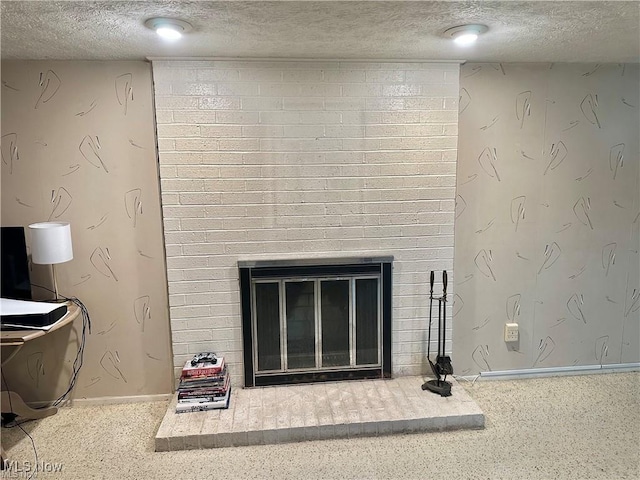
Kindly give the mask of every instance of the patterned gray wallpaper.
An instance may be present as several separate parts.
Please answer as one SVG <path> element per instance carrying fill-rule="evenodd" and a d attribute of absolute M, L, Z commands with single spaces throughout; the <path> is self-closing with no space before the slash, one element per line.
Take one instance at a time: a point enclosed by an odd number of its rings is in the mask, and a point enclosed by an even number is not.
<path fill-rule="evenodd" d="M 170 393 L 172 386 L 171 357 L 166 276 L 159 193 L 157 157 L 150 64 L 141 62 L 21 62 L 2 62 L 2 225 L 23 225 L 43 221 L 69 221 L 71 227 L 75 259 L 56 267 L 59 290 L 64 296 L 77 296 L 88 307 L 92 323 L 84 354 L 84 363 L 72 398 L 144 395 Z M 77 351 L 82 322 L 78 319 L 73 327 L 28 343 L 3 371 L 10 386 L 23 394 L 26 400 L 51 400 L 66 390 Z M 32 282 L 51 288 L 50 266 L 32 265 Z M 52 298 L 41 289 L 34 287 L 34 294 L 41 298 Z"/>
<path fill-rule="evenodd" d="M 639 226 L 640 222 L 639 115 L 639 69 L 637 64 L 466 64 L 461 69 L 455 239 L 455 294 L 453 300 L 453 353 L 457 374 L 469 375 L 489 371 L 581 365 L 615 364 L 640 361 L 640 293 Z M 503 342 L 503 330 L 505 322 L 519 323 L 521 340 L 513 345 Z"/>

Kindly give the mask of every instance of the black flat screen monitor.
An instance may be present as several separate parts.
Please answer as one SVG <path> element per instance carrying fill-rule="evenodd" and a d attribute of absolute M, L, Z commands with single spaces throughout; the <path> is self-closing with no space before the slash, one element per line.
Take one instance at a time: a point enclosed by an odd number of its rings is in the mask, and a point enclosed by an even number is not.
<path fill-rule="evenodd" d="M 0 240 L 1 259 L 0 257 L 1 277 L 0 293 L 2 297 L 25 300 L 32 300 L 31 288 L 26 245 L 24 227 L 20 226 L 14 227 L 10 226 L 4 227 L 0 228 L 1 233 Z"/>

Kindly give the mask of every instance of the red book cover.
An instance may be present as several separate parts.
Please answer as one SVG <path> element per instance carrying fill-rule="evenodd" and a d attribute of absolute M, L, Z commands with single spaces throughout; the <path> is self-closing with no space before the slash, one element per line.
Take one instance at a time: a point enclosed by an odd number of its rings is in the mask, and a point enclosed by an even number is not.
<path fill-rule="evenodd" d="M 225 395 L 230 386 L 230 376 L 226 374 L 225 380 L 223 385 L 214 387 L 182 388 L 178 390 L 178 399 L 183 400 L 193 398 L 210 398 L 219 397 Z"/>
<path fill-rule="evenodd" d="M 182 370 L 182 377 L 205 376 L 210 376 L 221 373 L 224 367 L 224 357 L 217 357 L 215 363 L 210 363 L 206 362 L 202 363 L 198 363 L 194 365 L 191 364 L 191 361 L 187 361 L 184 366 Z"/>

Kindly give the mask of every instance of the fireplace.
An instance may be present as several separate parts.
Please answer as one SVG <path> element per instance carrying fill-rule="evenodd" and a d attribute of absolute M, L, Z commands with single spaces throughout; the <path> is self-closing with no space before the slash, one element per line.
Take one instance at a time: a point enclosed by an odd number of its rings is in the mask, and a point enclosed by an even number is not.
<path fill-rule="evenodd" d="M 393 257 L 364 257 L 300 260 L 238 261 L 241 295 L 244 372 L 245 387 L 334 380 L 391 377 L 391 274 Z"/>

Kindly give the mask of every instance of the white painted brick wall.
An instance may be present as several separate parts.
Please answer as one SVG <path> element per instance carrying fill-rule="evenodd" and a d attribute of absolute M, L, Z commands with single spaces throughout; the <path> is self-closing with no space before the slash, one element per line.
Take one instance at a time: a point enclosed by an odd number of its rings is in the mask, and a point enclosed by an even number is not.
<path fill-rule="evenodd" d="M 375 255 L 393 255 L 393 370 L 395 374 L 424 374 L 428 309 L 428 270 L 452 270 L 459 75 L 458 64 L 334 62 L 226 61 L 154 61 L 153 66 L 155 84 L 161 180 L 175 364 L 177 370 L 195 351 L 213 350 L 228 357 L 235 385 L 242 383 L 242 352 L 237 260 Z"/>

